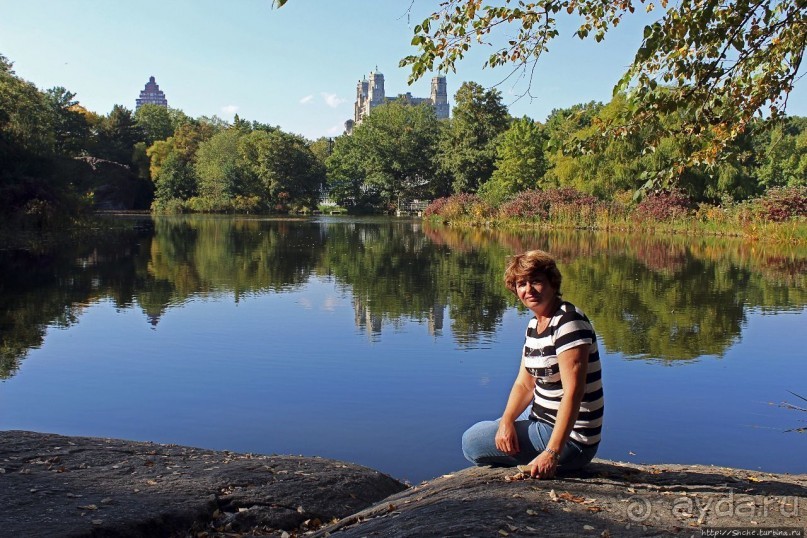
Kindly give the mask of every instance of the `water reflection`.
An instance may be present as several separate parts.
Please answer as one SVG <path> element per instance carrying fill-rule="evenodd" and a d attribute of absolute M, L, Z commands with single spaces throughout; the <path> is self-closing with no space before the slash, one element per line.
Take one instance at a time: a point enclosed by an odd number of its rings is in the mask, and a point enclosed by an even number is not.
<path fill-rule="evenodd" d="M 458 347 L 480 346 L 494 335 L 505 311 L 518 305 L 501 284 L 501 272 L 508 254 L 531 248 L 547 249 L 559 258 L 564 275 L 563 296 L 582 306 L 593 320 L 607 350 L 631 357 L 669 361 L 689 361 L 705 355 L 720 356 L 740 338 L 749 310 L 776 311 L 803 309 L 807 303 L 807 251 L 787 246 L 765 245 L 712 238 L 634 236 L 565 232 L 457 230 L 409 221 L 328 219 L 306 220 L 184 217 L 118 222 L 102 233 L 0 250 L 0 379 L 13 376 L 29 349 L 41 346 L 47 326 L 68 327 L 78 319 L 86 305 L 109 299 L 120 309 L 138 307 L 156 329 L 164 313 L 196 297 L 231 295 L 237 300 L 252 294 L 281 293 L 304 286 L 313 276 L 333 280 L 352 299 L 355 325 L 374 339 L 382 338 L 383 328 L 411 320 L 422 323 L 429 334 L 440 338 L 447 323 Z"/>

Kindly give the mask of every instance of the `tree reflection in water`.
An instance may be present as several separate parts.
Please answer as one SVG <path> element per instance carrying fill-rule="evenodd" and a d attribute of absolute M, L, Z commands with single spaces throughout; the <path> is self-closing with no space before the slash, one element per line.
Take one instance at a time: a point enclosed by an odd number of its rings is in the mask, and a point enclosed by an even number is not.
<path fill-rule="evenodd" d="M 705 355 L 720 356 L 739 338 L 749 310 L 779 311 L 803 309 L 807 303 L 807 253 L 804 248 L 713 238 L 638 236 L 580 232 L 458 230 L 405 220 L 375 219 L 276 219 L 209 217 L 177 217 L 140 221 L 118 221 L 103 232 L 0 250 L 0 379 L 13 376 L 29 349 L 41 347 L 47 326 L 69 327 L 88 305 L 110 299 L 119 308 L 140 308 L 154 327 L 168 308 L 178 308 L 192 298 L 232 295 L 236 301 L 245 296 L 286 292 L 304 287 L 313 276 L 332 280 L 352 298 L 356 326 L 378 340 L 385 325 L 395 325 L 411 320 L 424 324 L 430 334 L 440 337 L 447 322 L 458 347 L 473 346 L 492 337 L 507 309 L 520 307 L 502 285 L 501 275 L 507 255 L 536 247 L 549 251 L 559 259 L 564 277 L 563 296 L 581 306 L 592 319 L 606 349 L 630 357 L 668 361 L 692 360 Z"/>

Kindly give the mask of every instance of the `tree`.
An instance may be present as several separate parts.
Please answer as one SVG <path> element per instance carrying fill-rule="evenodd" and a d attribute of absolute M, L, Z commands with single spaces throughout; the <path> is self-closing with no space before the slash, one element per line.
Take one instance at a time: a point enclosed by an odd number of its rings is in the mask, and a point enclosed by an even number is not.
<path fill-rule="evenodd" d="M 439 162 L 441 169 L 452 177 L 453 192 L 475 192 L 479 186 L 489 180 L 493 172 L 496 153 L 495 142 L 498 136 L 508 128 L 510 118 L 506 108 L 501 102 L 501 93 L 497 90 L 486 90 L 479 84 L 465 81 L 455 94 L 455 105 L 452 111 L 453 116 L 440 142 Z"/>
<path fill-rule="evenodd" d="M 149 146 L 158 140 L 165 140 L 173 134 L 175 129 L 174 122 L 168 108 L 154 104 L 144 104 L 134 112 L 134 117 L 138 126 L 142 132 L 146 143 Z M 182 121 L 180 117 L 175 119 Z"/>
<path fill-rule="evenodd" d="M 90 126 L 85 116 L 81 111 L 78 101 L 74 99 L 76 94 L 67 90 L 63 87 L 55 87 L 48 90 L 45 94 L 46 100 L 52 111 L 55 146 L 57 153 L 69 156 L 74 156 L 87 149 Z"/>
<path fill-rule="evenodd" d="M 440 122 L 436 117 L 432 108 L 427 105 L 414 106 L 394 101 L 374 108 L 371 114 L 355 128 L 351 136 L 338 139 L 331 156 L 328 160 L 329 182 L 337 198 L 354 204 L 378 196 L 383 204 L 382 210 L 388 211 L 398 207 L 403 202 L 416 198 L 422 198 L 443 194 L 437 191 L 435 159 Z"/>
<path fill-rule="evenodd" d="M 490 180 L 482 185 L 478 191 L 490 204 L 497 205 L 510 196 L 524 190 L 536 188 L 544 184 L 543 179 L 547 169 L 544 153 L 545 138 L 543 128 L 529 117 L 524 116 L 523 118 L 513 121 L 508 130 L 501 135 L 497 143 L 495 169 Z"/>
<path fill-rule="evenodd" d="M 105 159 L 127 165 L 132 165 L 134 145 L 138 142 L 145 140 L 143 133 L 130 110 L 120 105 L 114 105 L 112 111 L 102 121 L 99 127 L 97 152 L 99 156 Z"/>
<path fill-rule="evenodd" d="M 294 206 L 312 208 L 316 206 L 325 178 L 325 169 L 309 149 L 305 140 L 301 137 L 276 130 L 268 131 L 258 129 L 244 136 L 239 142 L 239 155 L 241 164 L 245 171 L 244 177 L 252 178 L 257 186 L 256 192 L 263 200 L 265 205 L 276 211 L 286 211 Z"/>

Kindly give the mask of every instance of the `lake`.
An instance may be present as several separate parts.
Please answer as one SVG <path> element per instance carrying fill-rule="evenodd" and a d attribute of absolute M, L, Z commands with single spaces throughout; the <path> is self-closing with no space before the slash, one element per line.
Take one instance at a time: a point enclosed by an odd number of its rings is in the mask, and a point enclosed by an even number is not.
<path fill-rule="evenodd" d="M 563 276 L 563 295 L 589 315 L 600 340 L 606 403 L 605 423 L 599 457 L 639 463 L 701 463 L 778 472 L 807 473 L 807 413 L 786 406 L 807 407 L 794 393 L 807 397 L 807 353 L 800 339 L 807 330 L 807 250 L 731 239 L 568 232 L 459 230 L 406 219 L 334 217 L 299 218 L 131 217 L 109 219 L 95 229 L 64 237 L 36 238 L 0 248 L 0 428 L 144 440 L 254 453 L 315 455 L 360 463 L 414 483 L 468 466 L 460 451 L 460 435 L 471 423 L 500 415 L 518 367 L 528 314 L 501 283 L 506 256 L 531 248 L 546 249 L 557 257 Z"/>

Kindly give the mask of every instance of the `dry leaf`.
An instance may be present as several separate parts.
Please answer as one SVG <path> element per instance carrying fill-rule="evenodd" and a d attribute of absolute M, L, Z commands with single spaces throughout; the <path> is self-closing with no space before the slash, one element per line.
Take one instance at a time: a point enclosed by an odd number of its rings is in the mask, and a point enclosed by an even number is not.
<path fill-rule="evenodd" d="M 586 500 L 585 499 L 584 497 L 575 496 L 568 492 L 563 492 L 557 496 L 564 501 L 569 501 L 577 503 L 582 503 Z"/>
<path fill-rule="evenodd" d="M 592 526 L 588 525 L 584 525 L 583 528 L 583 529 L 587 531 L 592 531 L 596 529 Z"/>
<path fill-rule="evenodd" d="M 597 513 L 602 511 L 602 508 L 601 508 L 597 506 L 591 506 L 587 508 L 588 511 L 593 513 Z"/>
<path fill-rule="evenodd" d="M 90 511 L 99 509 L 98 508 L 97 505 L 93 504 L 89 504 L 91 505 L 80 506 L 76 507 L 79 509 L 86 510 L 90 510 Z"/>
<path fill-rule="evenodd" d="M 507 532 L 502 529 L 501 529 L 497 532 L 502 536 L 509 536 L 509 533 Z"/>
<path fill-rule="evenodd" d="M 552 501 L 559 502 L 559 498 L 554 489 L 551 489 L 549 493 L 549 496 Z"/>

